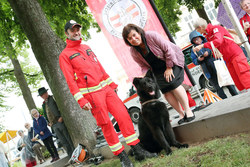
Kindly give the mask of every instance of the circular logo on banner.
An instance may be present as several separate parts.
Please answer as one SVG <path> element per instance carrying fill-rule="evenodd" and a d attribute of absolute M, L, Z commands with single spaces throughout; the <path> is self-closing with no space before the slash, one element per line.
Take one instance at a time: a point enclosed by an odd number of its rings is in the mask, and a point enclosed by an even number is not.
<path fill-rule="evenodd" d="M 113 35 L 119 38 L 122 38 L 122 33 L 123 27 L 130 23 L 136 24 L 142 28 L 145 26 L 147 18 L 147 11 L 145 6 L 142 0 L 106 0 L 108 1 L 106 5 L 105 5 L 103 9 L 102 14 L 103 23 L 106 29 Z"/>

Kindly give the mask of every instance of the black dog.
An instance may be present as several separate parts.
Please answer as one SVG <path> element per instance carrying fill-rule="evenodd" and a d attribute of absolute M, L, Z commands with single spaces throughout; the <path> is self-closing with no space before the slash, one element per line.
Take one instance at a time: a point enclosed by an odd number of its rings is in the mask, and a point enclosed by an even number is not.
<path fill-rule="evenodd" d="M 188 147 L 188 144 L 181 144 L 177 141 L 176 141 L 174 133 L 169 120 L 169 115 L 168 110 L 165 103 L 158 100 L 161 95 L 160 94 L 159 88 L 155 81 L 154 77 L 151 71 L 148 71 L 144 78 L 134 78 L 133 83 L 137 90 L 137 93 L 140 98 L 140 100 L 142 107 L 138 125 L 139 131 L 139 138 L 143 147 L 150 152 L 159 153 L 163 149 L 165 150 L 167 155 L 172 153 L 170 146 L 174 146 L 178 148 Z"/>

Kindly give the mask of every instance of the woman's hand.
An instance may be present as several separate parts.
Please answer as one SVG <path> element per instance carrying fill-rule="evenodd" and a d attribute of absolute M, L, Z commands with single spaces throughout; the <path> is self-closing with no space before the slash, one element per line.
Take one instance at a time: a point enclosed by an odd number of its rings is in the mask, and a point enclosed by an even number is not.
<path fill-rule="evenodd" d="M 176 77 L 174 76 L 172 68 L 170 68 L 168 67 L 164 73 L 164 76 L 167 82 L 168 82 L 172 81 L 173 80 L 171 79 Z"/>

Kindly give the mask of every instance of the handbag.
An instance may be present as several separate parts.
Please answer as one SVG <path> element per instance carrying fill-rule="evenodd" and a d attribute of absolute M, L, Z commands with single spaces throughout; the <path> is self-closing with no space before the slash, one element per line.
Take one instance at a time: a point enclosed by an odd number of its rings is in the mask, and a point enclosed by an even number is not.
<path fill-rule="evenodd" d="M 39 137 L 38 133 L 35 137 L 34 134 L 34 129 L 33 132 L 33 136 L 36 140 L 37 142 L 43 146 L 45 146 L 42 140 L 40 139 L 38 139 L 38 135 Z"/>
<path fill-rule="evenodd" d="M 228 70 L 224 61 L 223 56 L 218 49 L 214 46 L 213 42 L 211 42 L 211 46 L 214 53 L 214 55 L 216 59 L 214 62 L 215 68 L 216 68 L 218 83 L 221 88 L 223 86 L 234 85 L 234 83 L 230 74 Z"/>

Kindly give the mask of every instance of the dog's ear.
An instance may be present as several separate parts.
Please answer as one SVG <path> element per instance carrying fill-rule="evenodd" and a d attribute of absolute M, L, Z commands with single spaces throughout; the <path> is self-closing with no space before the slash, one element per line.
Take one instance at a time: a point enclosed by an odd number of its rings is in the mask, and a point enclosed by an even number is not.
<path fill-rule="evenodd" d="M 152 71 L 149 69 L 146 74 L 145 77 L 152 78 L 153 80 L 154 77 Z"/>
<path fill-rule="evenodd" d="M 134 84 L 136 88 L 136 85 L 138 85 L 141 78 L 134 78 L 133 81 L 133 86 Z"/>

